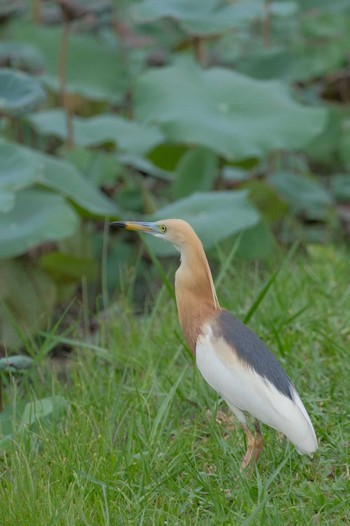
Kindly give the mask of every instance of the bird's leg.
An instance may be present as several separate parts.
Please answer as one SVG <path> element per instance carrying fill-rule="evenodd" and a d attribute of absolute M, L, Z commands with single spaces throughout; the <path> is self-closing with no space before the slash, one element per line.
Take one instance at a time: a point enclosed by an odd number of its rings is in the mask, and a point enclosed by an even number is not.
<path fill-rule="evenodd" d="M 254 454 L 255 442 L 255 438 L 253 434 L 250 430 L 247 424 L 244 424 L 244 430 L 246 434 L 247 440 L 247 450 L 244 456 L 241 467 L 241 471 L 245 470 L 249 465 L 248 475 L 249 474 L 250 474 L 254 465 Z"/>
<path fill-rule="evenodd" d="M 261 431 L 259 421 L 255 420 L 254 424 L 256 432 L 255 445 L 255 451 L 254 455 L 257 462 L 262 452 L 264 443 Z"/>
<path fill-rule="evenodd" d="M 252 472 L 255 464 L 259 458 L 261 454 L 263 447 L 263 440 L 260 428 L 259 422 L 255 421 L 256 438 L 250 430 L 247 424 L 243 426 L 246 434 L 247 440 L 247 450 L 243 459 L 241 467 L 242 471 L 248 468 L 247 472 L 249 476 Z"/>

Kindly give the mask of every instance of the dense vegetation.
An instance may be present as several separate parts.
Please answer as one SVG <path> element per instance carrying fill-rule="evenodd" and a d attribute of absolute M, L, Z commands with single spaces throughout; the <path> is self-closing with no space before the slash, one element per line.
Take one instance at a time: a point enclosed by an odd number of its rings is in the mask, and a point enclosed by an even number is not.
<path fill-rule="evenodd" d="M 180 216 L 193 222 L 207 248 L 244 231 L 238 253 L 245 258 L 265 258 L 275 250 L 276 241 L 289 244 L 296 239 L 318 243 L 340 238 L 349 225 L 347 204 L 350 198 L 350 131 L 347 104 L 349 100 L 348 58 L 350 17 L 347 2 L 241 1 L 233 3 L 208 0 L 201 2 L 146 0 L 142 2 L 75 2 L 64 0 L 53 2 L 33 2 L 32 8 L 21 2 L 2 2 L 1 12 L 0 73 L 1 122 L 0 153 L 1 164 L 0 189 L 0 340 L 7 349 L 18 348 L 23 340 L 46 328 L 54 316 L 57 320 L 57 307 L 67 305 L 80 288 L 91 310 L 105 306 L 118 286 L 120 270 L 136 258 L 128 239 L 109 234 L 104 218 Z M 150 245 L 159 256 L 171 253 L 170 246 Z"/>
<path fill-rule="evenodd" d="M 350 8 L 348 0 L 207 0 L 23 1 L 3 0 L 0 4 L 0 432 L 1 524 L 175 524 L 182 513 L 186 524 L 226 524 L 338 524 L 347 519 L 344 497 L 349 479 L 344 407 L 348 407 L 346 348 L 349 342 L 349 286 L 346 248 L 350 229 L 350 78 L 349 74 Z M 194 371 L 178 330 L 172 296 L 173 251 L 169 245 L 117 234 L 108 228 L 110 219 L 155 219 L 178 216 L 190 221 L 202 239 L 217 275 L 221 302 L 251 324 L 273 348 L 305 395 L 321 441 L 320 453 L 312 463 L 297 456 L 272 432 L 267 431 L 268 447 L 254 482 L 246 483 L 236 470 L 242 450 L 239 433 L 226 434 L 235 424 Z"/>
<path fill-rule="evenodd" d="M 249 324 L 276 353 L 295 382 L 315 425 L 320 447 L 313 460 L 301 456 L 273 430 L 263 426 L 265 448 L 256 473 L 247 481 L 238 471 L 244 452 L 244 434 L 226 406 L 203 380 L 181 344 L 175 306 L 164 288 L 156 299 L 151 316 L 132 317 L 124 296 L 123 309 L 113 319 L 99 346 L 73 342 L 76 351 L 65 374 L 67 382 L 57 380 L 57 370 L 53 372 L 42 359 L 37 368 L 27 372 L 20 383 L 11 385 L 8 392 L 16 402 L 18 414 L 26 412 L 13 431 L 13 438 L 0 453 L 0 523 L 4 526 L 143 524 L 198 525 L 338 525 L 348 523 L 349 467 L 349 396 L 348 381 L 350 370 L 348 357 L 350 317 L 349 305 L 348 254 L 330 249 L 316 249 L 304 258 L 289 262 L 281 271 L 256 310 Z M 248 270 L 236 261 L 217 289 L 223 303 L 243 319 L 252 306 L 259 304 L 262 280 L 271 276 L 256 269 Z M 33 387 L 37 398 L 46 398 L 43 413 L 25 405 L 24 401 L 33 398 Z M 42 356 L 59 335 L 51 333 L 38 351 Z M 50 420 L 47 399 L 49 393 L 54 393 L 56 409 Z M 13 409 L 6 412 L 9 419 Z"/>

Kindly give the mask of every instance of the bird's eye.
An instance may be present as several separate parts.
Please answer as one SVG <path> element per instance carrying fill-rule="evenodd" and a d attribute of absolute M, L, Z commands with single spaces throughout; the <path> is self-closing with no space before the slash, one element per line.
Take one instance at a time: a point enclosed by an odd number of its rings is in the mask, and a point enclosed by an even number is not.
<path fill-rule="evenodd" d="M 164 233 L 167 231 L 167 227 L 165 225 L 161 225 L 160 228 L 161 232 Z"/>

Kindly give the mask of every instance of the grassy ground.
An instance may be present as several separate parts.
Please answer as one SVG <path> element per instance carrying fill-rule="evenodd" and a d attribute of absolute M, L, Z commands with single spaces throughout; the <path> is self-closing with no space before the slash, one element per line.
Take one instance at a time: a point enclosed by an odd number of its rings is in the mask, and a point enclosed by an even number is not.
<path fill-rule="evenodd" d="M 205 383 L 193 366 L 193 361 L 183 347 L 176 316 L 175 306 L 165 289 L 155 298 L 151 316 L 131 317 L 126 306 L 116 314 L 112 325 L 105 331 L 100 345 L 107 350 L 83 348 L 78 351 L 69 369 L 67 382 L 58 381 L 48 370 L 44 360 L 25 378 L 20 386 L 6 385 L 5 401 L 46 397 L 54 393 L 65 397 L 69 402 L 69 410 L 58 423 L 42 424 L 29 430 L 19 425 L 9 449 L 0 452 L 0 526 L 97 525 L 309 525 L 348 524 L 350 510 L 349 441 L 350 391 L 349 386 L 350 294 L 348 253 L 325 248 L 315 250 L 308 258 L 296 256 L 286 264 L 250 319 L 249 324 L 265 341 L 280 359 L 296 384 L 314 423 L 320 446 L 313 460 L 298 455 L 293 446 L 271 429 L 264 427 L 265 449 L 255 473 L 250 479 L 240 474 L 239 467 L 244 451 L 244 435 L 225 405 Z M 234 264 L 221 282 L 218 293 L 222 304 L 242 319 L 256 301 L 263 285 L 273 273 Z"/>

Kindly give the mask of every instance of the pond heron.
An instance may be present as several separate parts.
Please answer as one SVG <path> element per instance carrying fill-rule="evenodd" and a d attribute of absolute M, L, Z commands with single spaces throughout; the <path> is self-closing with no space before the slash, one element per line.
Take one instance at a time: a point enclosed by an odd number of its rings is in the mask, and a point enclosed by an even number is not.
<path fill-rule="evenodd" d="M 172 243 L 181 254 L 181 262 L 175 276 L 175 290 L 179 321 L 187 344 L 195 356 L 197 366 L 205 380 L 224 399 L 243 427 L 247 438 L 247 448 L 241 468 L 250 472 L 262 452 L 263 444 L 259 421 L 284 434 L 296 447 L 299 453 L 312 455 L 317 450 L 317 441 L 314 429 L 308 414 L 293 384 L 278 361 L 255 333 L 219 305 L 208 261 L 200 239 L 188 223 L 179 219 L 168 219 L 154 222 L 142 222 L 128 221 L 111 223 L 119 228 L 147 233 Z M 246 418 L 246 412 L 254 417 L 255 427 L 255 434 L 251 431 Z"/>

